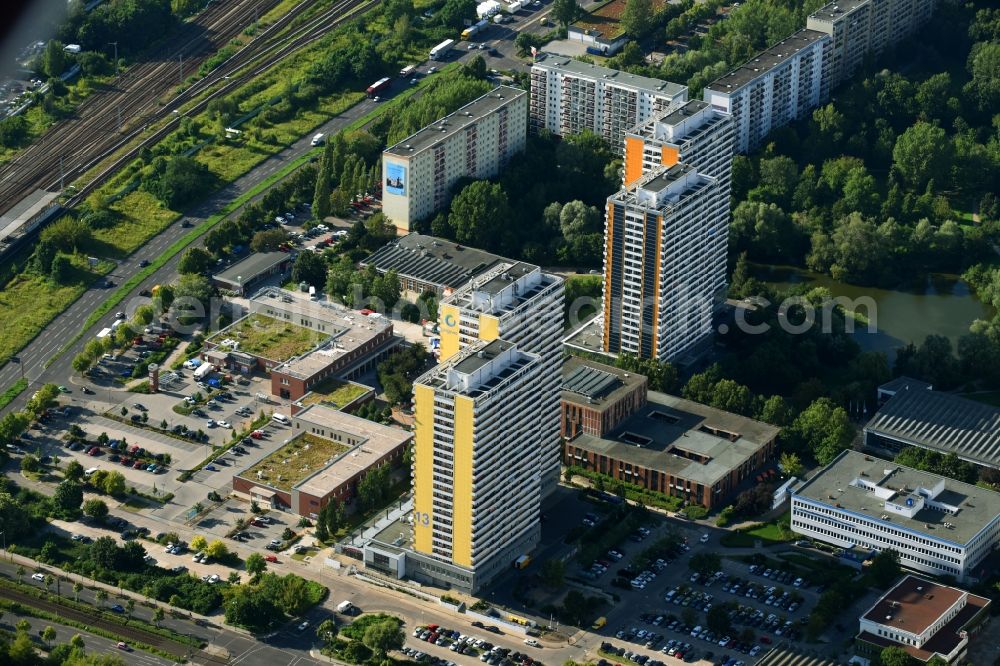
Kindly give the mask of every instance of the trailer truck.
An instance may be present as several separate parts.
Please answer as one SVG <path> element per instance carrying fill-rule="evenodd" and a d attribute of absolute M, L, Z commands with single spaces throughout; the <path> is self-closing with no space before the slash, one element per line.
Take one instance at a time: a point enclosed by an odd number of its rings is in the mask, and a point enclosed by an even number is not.
<path fill-rule="evenodd" d="M 416 72 L 417 66 L 415 65 L 408 65 L 399 72 L 399 76 L 402 78 L 408 78 Z"/>
<path fill-rule="evenodd" d="M 369 98 L 373 98 L 385 92 L 391 84 L 391 79 L 387 77 L 384 77 L 367 88 L 367 94 Z"/>
<path fill-rule="evenodd" d="M 513 566 L 516 569 L 522 570 L 528 567 L 532 560 L 531 555 L 523 554 L 514 561 Z"/>
<path fill-rule="evenodd" d="M 455 39 L 447 39 L 436 46 L 430 51 L 429 58 L 435 60 L 442 60 L 452 49 L 455 45 Z"/>

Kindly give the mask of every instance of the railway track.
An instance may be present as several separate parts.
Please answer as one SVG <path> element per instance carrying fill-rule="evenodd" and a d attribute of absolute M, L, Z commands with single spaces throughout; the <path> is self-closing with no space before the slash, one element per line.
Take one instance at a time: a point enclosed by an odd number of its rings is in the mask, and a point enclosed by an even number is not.
<path fill-rule="evenodd" d="M 204 60 L 235 37 L 258 16 L 277 4 L 277 0 L 241 0 L 213 3 L 194 20 L 183 25 L 167 47 L 147 61 L 139 63 L 118 75 L 107 90 L 93 94 L 79 106 L 72 117 L 57 123 L 39 139 L 0 168 L 0 210 L 5 210 L 36 188 L 58 186 L 61 172 L 67 178 L 74 174 L 76 165 L 86 161 L 114 141 L 119 129 L 141 122 L 156 106 L 161 97 L 179 82 L 179 74 L 195 72 Z M 307 1 L 295 7 L 286 20 L 290 21 L 312 3 Z"/>
<path fill-rule="evenodd" d="M 165 651 L 173 655 L 182 656 L 196 650 L 192 647 L 156 633 L 150 632 L 138 627 L 112 621 L 95 612 L 90 613 L 45 599 L 26 594 L 3 586 L 0 590 L 0 598 L 50 613 L 74 622 L 98 628 L 116 635 L 125 640 L 140 642 Z"/>
<path fill-rule="evenodd" d="M 197 102 L 185 109 L 184 115 L 194 116 L 204 110 L 212 100 L 230 94 L 254 78 L 263 74 L 292 54 L 320 39 L 340 24 L 376 6 L 380 0 L 339 0 L 323 11 L 287 32 L 273 33 L 270 37 L 253 42 L 216 68 L 210 75 L 197 82 L 155 112 L 149 121 L 168 119 L 157 130 L 143 137 L 146 127 L 136 128 L 120 139 L 116 143 L 76 169 L 74 175 L 85 173 L 131 144 L 130 148 L 107 164 L 67 202 L 68 206 L 76 205 L 119 169 L 135 159 L 141 150 L 158 142 L 175 130 L 180 122 L 180 115 L 174 112 L 181 106 L 205 93 Z"/>

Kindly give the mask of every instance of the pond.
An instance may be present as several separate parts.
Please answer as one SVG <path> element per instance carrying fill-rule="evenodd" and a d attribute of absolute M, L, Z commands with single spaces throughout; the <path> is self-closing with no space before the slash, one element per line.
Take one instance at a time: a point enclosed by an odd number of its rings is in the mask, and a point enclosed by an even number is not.
<path fill-rule="evenodd" d="M 895 349 L 911 342 L 919 344 L 930 334 L 944 335 L 951 340 L 954 349 L 960 336 L 967 333 L 969 325 L 976 319 L 990 318 L 993 314 L 990 307 L 980 302 L 968 285 L 958 275 L 930 274 L 914 284 L 902 285 L 893 289 L 866 287 L 844 283 L 827 276 L 788 266 L 757 265 L 752 267 L 754 277 L 774 287 L 781 288 L 802 284 L 827 288 L 834 297 L 844 297 L 848 299 L 870 298 L 875 302 L 877 331 L 871 334 L 863 324 L 856 326 L 854 336 L 863 349 L 886 352 L 892 360 Z"/>

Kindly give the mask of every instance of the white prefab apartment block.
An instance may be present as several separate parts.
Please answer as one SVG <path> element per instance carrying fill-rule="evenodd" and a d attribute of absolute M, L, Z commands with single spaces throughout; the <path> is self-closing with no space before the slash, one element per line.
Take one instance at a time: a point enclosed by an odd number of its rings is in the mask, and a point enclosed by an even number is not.
<path fill-rule="evenodd" d="M 661 167 L 609 198 L 605 230 L 605 255 L 603 303 L 604 351 L 614 354 L 627 353 L 663 361 L 686 362 L 686 355 L 696 353 L 712 334 L 712 318 L 717 288 L 720 280 L 719 267 L 724 273 L 728 195 L 722 197 L 718 179 L 703 175 L 687 164 L 679 163 L 669 168 Z"/>
<path fill-rule="evenodd" d="M 829 87 L 833 88 L 853 74 L 861 65 L 866 57 L 880 55 L 884 50 L 909 36 L 930 19 L 935 7 L 935 0 L 845 0 L 828 3 L 807 18 L 807 28 L 828 34 L 832 39 L 827 66 Z"/>
<path fill-rule="evenodd" d="M 791 527 L 794 532 L 843 548 L 892 549 L 899 553 L 901 565 L 909 569 L 936 575 L 950 575 L 959 580 L 973 579 L 981 575 L 977 568 L 1000 542 L 1000 494 L 986 489 L 911 468 L 853 451 L 845 451 L 812 479 L 793 492 L 791 500 Z"/>
<path fill-rule="evenodd" d="M 614 150 L 620 153 L 625 132 L 672 105 L 687 100 L 687 87 L 667 81 L 640 76 L 580 61 L 564 56 L 543 52 L 536 58 L 531 71 L 531 94 L 530 115 L 532 132 L 546 129 L 559 136 L 574 135 L 588 129 L 607 140 Z"/>
<path fill-rule="evenodd" d="M 770 131 L 802 117 L 820 104 L 828 90 L 825 80 L 824 58 L 832 43 L 828 34 L 803 28 L 705 87 L 702 98 L 716 109 L 733 116 L 735 124 L 734 150 L 738 153 L 746 153 L 756 148 Z"/>
<path fill-rule="evenodd" d="M 505 86 L 500 86 L 449 115 L 436 121 L 383 152 L 383 212 L 401 231 L 409 231 L 413 222 L 427 217 L 444 208 L 456 181 L 464 177 L 483 179 L 495 176 L 508 161 L 525 147 L 528 117 L 528 95 L 525 91 Z"/>
<path fill-rule="evenodd" d="M 500 573 L 507 571 L 518 556 L 533 549 L 540 537 L 540 480 L 541 452 L 539 425 L 543 404 L 537 393 L 542 365 L 537 355 L 521 352 L 510 342 L 496 340 L 473 345 L 414 381 L 415 439 L 413 466 L 413 550 L 431 561 L 422 566 L 425 574 L 474 591 Z"/>
<path fill-rule="evenodd" d="M 558 485 L 562 444 L 559 430 L 560 394 L 563 354 L 561 341 L 563 336 L 562 317 L 564 305 L 564 284 L 562 278 L 541 271 L 539 267 L 522 262 L 506 262 L 477 277 L 442 300 L 438 309 L 440 332 L 440 360 L 444 362 L 472 344 L 499 338 L 516 345 L 519 350 L 538 355 L 542 365 L 535 397 L 542 404 L 542 415 L 537 427 L 541 435 L 541 468 L 543 497 L 552 492 Z"/>

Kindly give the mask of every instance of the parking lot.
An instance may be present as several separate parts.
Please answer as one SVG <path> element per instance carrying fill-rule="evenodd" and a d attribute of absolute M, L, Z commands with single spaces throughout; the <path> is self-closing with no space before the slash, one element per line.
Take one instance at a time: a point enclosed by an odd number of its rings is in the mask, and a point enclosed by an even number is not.
<path fill-rule="evenodd" d="M 549 559 L 564 559 L 566 582 L 592 597 L 596 588 L 617 599 L 601 611 L 603 622 L 591 629 L 604 638 L 617 663 L 630 662 L 656 666 L 704 660 L 714 663 L 752 663 L 778 641 L 800 641 L 804 623 L 819 596 L 818 586 L 805 578 L 805 568 L 792 565 L 770 572 L 767 566 L 751 571 L 751 563 L 743 560 L 757 556 L 754 548 L 732 549 L 719 546 L 722 530 L 649 512 L 620 529 L 625 522 L 637 519 L 618 516 L 614 502 L 597 503 L 584 499 L 582 493 L 569 491 L 569 496 L 553 496 L 542 512 L 560 517 L 554 526 L 543 522 L 544 543 L 538 548 L 533 567 L 541 567 Z M 530 597 L 532 609 L 560 603 L 555 593 L 548 595 L 531 570 L 523 572 L 514 571 L 500 578 L 488 597 L 506 607 L 531 614 L 515 597 Z M 689 567 L 692 558 L 711 552 L 722 557 L 717 570 L 702 578 Z M 806 557 L 809 551 L 790 545 L 780 550 L 797 551 L 795 557 Z M 599 545 L 600 550 L 590 561 L 581 561 L 580 553 L 594 553 Z M 708 627 L 708 613 L 719 607 L 713 614 L 713 628 Z M 777 551 L 764 551 L 772 562 Z"/>
<path fill-rule="evenodd" d="M 718 571 L 703 576 L 691 570 L 688 563 L 702 552 L 730 553 L 713 545 L 716 536 L 709 530 L 689 528 L 687 537 L 672 531 L 667 539 L 655 539 L 656 530 L 647 528 L 650 534 L 634 533 L 624 545 L 614 549 L 586 570 L 622 597 L 624 602 L 609 613 L 607 626 L 600 633 L 609 635 L 606 651 L 644 666 L 657 666 L 663 655 L 687 662 L 703 659 L 719 664 L 751 663 L 771 645 L 783 640 L 797 641 L 802 638 L 803 625 L 819 593 L 817 586 L 792 571 L 793 567 L 773 569 L 723 557 Z M 713 612 L 713 625 L 709 626 L 709 612 Z"/>
<path fill-rule="evenodd" d="M 441 666 L 456 666 L 454 659 L 467 663 L 475 663 L 474 658 L 490 666 L 541 666 L 542 662 L 536 658 L 541 654 L 533 654 L 542 646 L 532 639 L 524 639 L 524 651 L 506 648 L 490 642 L 490 635 L 503 635 L 503 631 L 495 625 L 485 625 L 478 621 L 473 623 L 473 627 L 481 631 L 480 637 L 471 632 L 464 633 L 434 624 L 418 626 L 411 631 L 406 645 L 402 649 L 403 654 L 418 662 L 434 664 Z M 448 652 L 453 655 L 449 659 Z"/>

